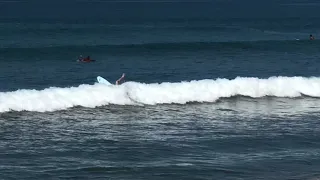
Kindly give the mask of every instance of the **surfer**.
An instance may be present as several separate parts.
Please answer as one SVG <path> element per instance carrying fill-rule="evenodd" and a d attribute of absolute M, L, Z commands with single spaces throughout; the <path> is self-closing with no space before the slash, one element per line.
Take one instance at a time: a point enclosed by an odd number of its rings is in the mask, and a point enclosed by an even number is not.
<path fill-rule="evenodd" d="M 90 56 L 88 56 L 85 58 L 81 57 L 83 56 L 81 54 L 78 59 L 78 61 L 83 62 L 92 62 L 96 60 L 91 59 Z"/>
<path fill-rule="evenodd" d="M 314 37 L 311 33 L 310 36 L 309 40 L 310 38 L 310 40 L 314 40 Z"/>
<path fill-rule="evenodd" d="M 88 56 L 82 61 L 91 61 L 90 56 Z"/>
<path fill-rule="evenodd" d="M 116 81 L 116 85 L 118 85 L 122 84 L 122 82 L 125 76 L 124 72 L 121 77 Z"/>

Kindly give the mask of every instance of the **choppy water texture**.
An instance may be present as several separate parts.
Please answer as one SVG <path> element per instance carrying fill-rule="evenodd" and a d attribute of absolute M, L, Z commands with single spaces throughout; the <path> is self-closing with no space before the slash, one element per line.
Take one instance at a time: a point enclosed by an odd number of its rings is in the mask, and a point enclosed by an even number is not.
<path fill-rule="evenodd" d="M 320 16 L 315 13 L 317 2 L 302 3 L 274 2 L 259 4 L 255 2 L 190 2 L 186 3 L 170 2 L 116 2 L 96 1 L 89 3 L 79 0 L 72 5 L 79 11 L 86 10 L 92 12 L 89 16 L 76 15 L 70 3 L 52 2 L 48 4 L 4 1 L 0 3 L 0 89 L 0 179 L 254 179 L 320 179 L 319 114 L 320 110 L 319 41 Z M 101 76 L 113 83 L 125 72 L 127 81 L 120 86 L 97 84 L 96 77 Z M 76 62 L 79 55 L 89 56 L 97 61 L 90 63 Z M 27 13 L 24 8 L 32 8 L 36 4 L 41 7 Z M 50 12 L 61 7 L 59 15 Z M 309 40 L 310 33 L 316 37 L 314 41 Z"/>

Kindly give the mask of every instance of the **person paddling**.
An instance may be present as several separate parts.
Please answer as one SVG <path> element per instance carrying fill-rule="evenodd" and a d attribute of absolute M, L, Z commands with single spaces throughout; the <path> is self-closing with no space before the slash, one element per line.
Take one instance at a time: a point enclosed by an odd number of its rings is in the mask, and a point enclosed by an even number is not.
<path fill-rule="evenodd" d="M 91 60 L 90 56 L 88 56 L 83 60 L 87 62 L 90 61 L 91 61 Z"/>

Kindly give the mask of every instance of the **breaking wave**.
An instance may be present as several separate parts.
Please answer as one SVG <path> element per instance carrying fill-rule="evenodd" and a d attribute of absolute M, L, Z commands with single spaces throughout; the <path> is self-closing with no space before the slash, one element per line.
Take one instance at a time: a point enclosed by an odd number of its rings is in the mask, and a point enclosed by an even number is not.
<path fill-rule="evenodd" d="M 210 79 L 198 80 L 183 82 L 172 83 L 168 82 L 148 84 L 136 82 L 127 82 L 119 86 L 113 85 L 108 86 L 103 84 L 83 85 L 76 87 L 70 87 L 64 88 L 52 87 L 41 90 L 29 90 L 23 89 L 11 92 L 0 92 L 0 112 L 17 111 L 36 111 L 41 112 L 61 110 L 77 106 L 93 108 L 110 104 L 123 105 L 147 105 L 168 104 L 172 103 L 179 104 L 184 104 L 190 102 L 214 102 L 221 98 L 226 98 L 234 96 L 246 96 L 254 98 L 258 98 L 266 96 L 283 97 L 298 97 L 304 95 L 315 97 L 320 97 L 320 77 L 272 77 L 264 79 L 245 77 L 238 77 L 232 80 L 219 78 L 214 80 Z"/>

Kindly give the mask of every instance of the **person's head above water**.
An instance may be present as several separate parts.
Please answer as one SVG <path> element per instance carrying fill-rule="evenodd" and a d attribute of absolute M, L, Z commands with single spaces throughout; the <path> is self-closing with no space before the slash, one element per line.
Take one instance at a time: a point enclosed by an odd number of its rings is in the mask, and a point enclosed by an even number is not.
<path fill-rule="evenodd" d="M 310 37 L 310 40 L 313 40 L 314 38 L 314 37 L 311 33 L 309 37 Z"/>

